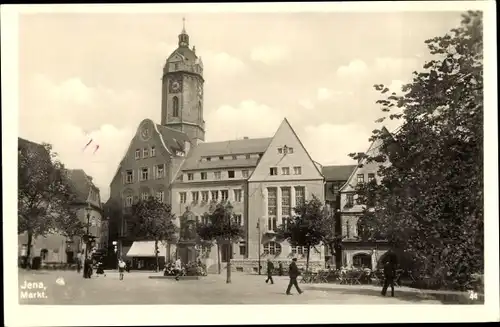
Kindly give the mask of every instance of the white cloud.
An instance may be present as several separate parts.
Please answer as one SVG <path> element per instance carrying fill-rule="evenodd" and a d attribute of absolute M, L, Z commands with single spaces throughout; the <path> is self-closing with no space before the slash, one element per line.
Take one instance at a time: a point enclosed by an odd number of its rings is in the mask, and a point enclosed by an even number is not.
<path fill-rule="evenodd" d="M 405 83 L 403 81 L 399 80 L 392 80 L 390 85 L 388 85 L 388 87 L 391 93 L 393 92 L 399 95 L 400 94 L 402 93 L 402 88 Z"/>
<path fill-rule="evenodd" d="M 307 99 L 303 99 L 299 101 L 299 105 L 304 108 L 308 110 L 310 110 L 314 109 L 314 104 L 311 100 Z"/>
<path fill-rule="evenodd" d="M 342 66 L 338 68 L 337 73 L 338 76 L 345 77 L 351 75 L 357 75 L 362 74 L 366 72 L 368 68 L 365 62 L 361 60 L 357 59 L 353 60 L 347 65 Z"/>
<path fill-rule="evenodd" d="M 126 91 L 120 92 L 102 87 L 90 87 L 86 85 L 78 78 L 73 78 L 57 83 L 42 75 L 34 75 L 27 88 L 20 90 L 23 101 L 20 112 L 20 136 L 35 142 L 47 142 L 52 144 L 54 151 L 58 153 L 62 162 L 70 169 L 84 169 L 87 174 L 92 176 L 96 185 L 100 188 L 102 200 L 106 200 L 109 194 L 109 184 L 138 124 L 143 117 L 144 111 L 138 110 L 139 106 L 143 102 L 134 91 Z M 90 138 L 84 133 L 89 133 L 94 142 L 84 151 L 82 150 Z M 95 144 L 99 144 L 99 148 L 94 155 Z M 117 127 L 116 121 L 120 123 L 126 127 Z"/>
<path fill-rule="evenodd" d="M 408 58 L 386 57 L 380 57 L 375 59 L 374 63 L 375 65 L 375 69 L 379 71 L 379 72 L 383 72 L 387 74 L 389 72 L 396 72 L 399 74 L 403 73 L 404 74 L 410 73 L 414 70 L 418 68 L 418 62 L 419 62 L 418 58 Z"/>
<path fill-rule="evenodd" d="M 317 97 L 319 101 L 324 101 L 330 99 L 332 96 L 332 91 L 326 88 L 319 88 L 317 91 Z"/>
<path fill-rule="evenodd" d="M 221 75 L 236 75 L 245 72 L 247 68 L 244 62 L 237 58 L 225 52 L 202 51 L 199 55 L 202 57 L 204 68 L 204 75 L 207 80 L 215 80 Z"/>
<path fill-rule="evenodd" d="M 335 164 L 339 165 L 346 164 L 356 164 L 348 155 L 349 153 L 365 151 L 369 146 L 368 140 L 370 135 L 365 126 L 356 124 L 337 125 L 326 123 L 316 126 L 306 126 L 304 130 L 304 134 L 300 136 L 311 157 L 316 161 L 323 165 Z M 348 142 L 343 141 L 348 138 Z"/>
<path fill-rule="evenodd" d="M 288 48 L 282 46 L 274 45 L 268 45 L 266 46 L 261 46 L 253 48 L 251 52 L 250 56 L 253 61 L 257 61 L 269 65 L 277 64 L 281 63 L 288 62 L 290 58 L 289 56 L 289 52 Z"/>
<path fill-rule="evenodd" d="M 272 137 L 281 122 L 285 117 L 281 112 L 266 105 L 257 103 L 252 100 L 248 100 L 242 102 L 235 107 L 227 105 L 221 106 L 207 117 L 207 142 L 220 141 L 241 138 L 246 136 L 251 138 L 262 137 Z"/>

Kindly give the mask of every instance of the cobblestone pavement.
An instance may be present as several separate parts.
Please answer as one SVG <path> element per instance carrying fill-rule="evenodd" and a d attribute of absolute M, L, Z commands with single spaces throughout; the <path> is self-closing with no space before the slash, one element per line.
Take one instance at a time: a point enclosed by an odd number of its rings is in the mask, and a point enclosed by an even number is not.
<path fill-rule="evenodd" d="M 406 304 L 437 304 L 441 302 L 420 297 L 413 293 L 396 291 L 396 297 L 381 297 L 379 288 L 359 286 L 321 285 L 299 284 L 305 292 L 300 295 L 292 288 L 292 296 L 286 296 L 285 291 L 288 281 L 288 277 L 275 277 L 274 285 L 265 283 L 266 276 L 251 275 L 240 273 L 233 273 L 231 284 L 225 284 L 225 272 L 221 275 L 210 275 L 198 280 L 184 280 L 179 281 L 163 279 L 149 279 L 148 276 L 160 274 L 154 273 L 135 272 L 125 273 L 125 279 L 120 282 L 117 271 L 110 271 L 106 273 L 106 277 L 102 276 L 85 279 L 74 271 L 19 271 L 20 304 L 43 304 L 54 305 L 69 304 L 73 305 L 126 304 Z M 21 289 L 26 282 L 44 288 Z M 29 298 L 29 293 L 35 294 Z"/>

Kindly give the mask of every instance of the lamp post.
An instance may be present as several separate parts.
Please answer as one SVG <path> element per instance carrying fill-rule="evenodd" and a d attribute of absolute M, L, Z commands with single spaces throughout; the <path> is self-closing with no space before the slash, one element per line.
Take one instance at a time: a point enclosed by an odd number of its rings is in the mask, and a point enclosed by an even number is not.
<path fill-rule="evenodd" d="M 86 229 L 85 248 L 85 259 L 87 259 L 88 255 L 88 248 L 90 241 L 90 213 L 91 209 L 89 204 L 86 209 L 85 209 L 87 213 L 86 216 L 87 220 Z"/>
<path fill-rule="evenodd" d="M 261 275 L 261 235 L 260 224 L 260 220 L 259 220 L 256 227 L 258 231 L 258 274 Z"/>

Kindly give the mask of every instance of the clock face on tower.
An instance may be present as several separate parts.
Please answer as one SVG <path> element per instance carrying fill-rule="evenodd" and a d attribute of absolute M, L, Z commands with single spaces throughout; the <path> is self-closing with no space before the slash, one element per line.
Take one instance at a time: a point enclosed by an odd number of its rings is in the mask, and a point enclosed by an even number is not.
<path fill-rule="evenodd" d="M 178 80 L 171 80 L 170 83 L 170 92 L 173 93 L 177 93 L 182 91 L 182 81 Z"/>

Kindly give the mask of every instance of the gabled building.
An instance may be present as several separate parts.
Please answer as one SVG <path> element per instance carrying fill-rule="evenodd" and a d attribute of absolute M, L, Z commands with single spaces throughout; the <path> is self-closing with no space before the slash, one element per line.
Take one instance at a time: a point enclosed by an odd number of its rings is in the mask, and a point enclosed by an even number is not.
<path fill-rule="evenodd" d="M 356 193 L 356 187 L 360 184 L 370 182 L 373 180 L 377 181 L 381 178 L 378 174 L 379 166 L 388 164 L 390 163 L 369 162 L 365 159 L 361 159 L 358 164 L 352 172 L 347 181 L 340 189 L 340 220 L 343 239 L 342 260 L 342 265 L 353 267 L 360 267 L 364 266 L 373 269 L 380 267 L 380 263 L 384 255 L 389 248 L 387 242 L 379 240 L 375 241 L 361 240 L 359 233 L 360 228 L 358 221 L 366 206 L 358 200 Z M 383 144 L 382 140 L 378 139 L 373 142 L 365 153 L 370 156 L 376 156 Z M 384 127 L 383 131 L 390 134 Z"/>
<path fill-rule="evenodd" d="M 92 183 L 92 178 L 80 169 L 66 170 L 66 176 L 75 196 L 72 206 L 76 212 L 78 217 L 82 222 L 87 223 L 87 213 L 89 216 L 89 230 L 91 235 L 96 236 L 100 236 L 100 227 L 102 219 L 102 211 L 100 199 L 100 190 Z M 73 263 L 77 253 L 85 249 L 85 245 L 82 241 L 80 237 L 74 237 L 70 239 L 59 233 L 54 232 L 44 237 L 40 236 L 33 239 L 32 243 L 31 256 L 36 266 L 53 263 Z M 18 140 L 18 151 L 33 151 L 38 152 L 50 160 L 50 155 L 42 145 L 20 138 Z M 27 250 L 27 233 L 18 235 L 19 255 L 25 257 Z M 98 239 L 95 247 L 100 247 Z"/>
<path fill-rule="evenodd" d="M 331 165 L 322 167 L 322 172 L 325 179 L 325 205 L 331 218 L 335 223 L 335 233 L 340 236 L 342 232 L 341 227 L 341 196 L 340 189 L 347 181 L 357 166 L 355 165 Z M 331 267 L 340 267 L 342 263 L 341 257 L 336 257 L 326 249 L 324 250 L 329 252 L 325 256 L 325 260 Z"/>

